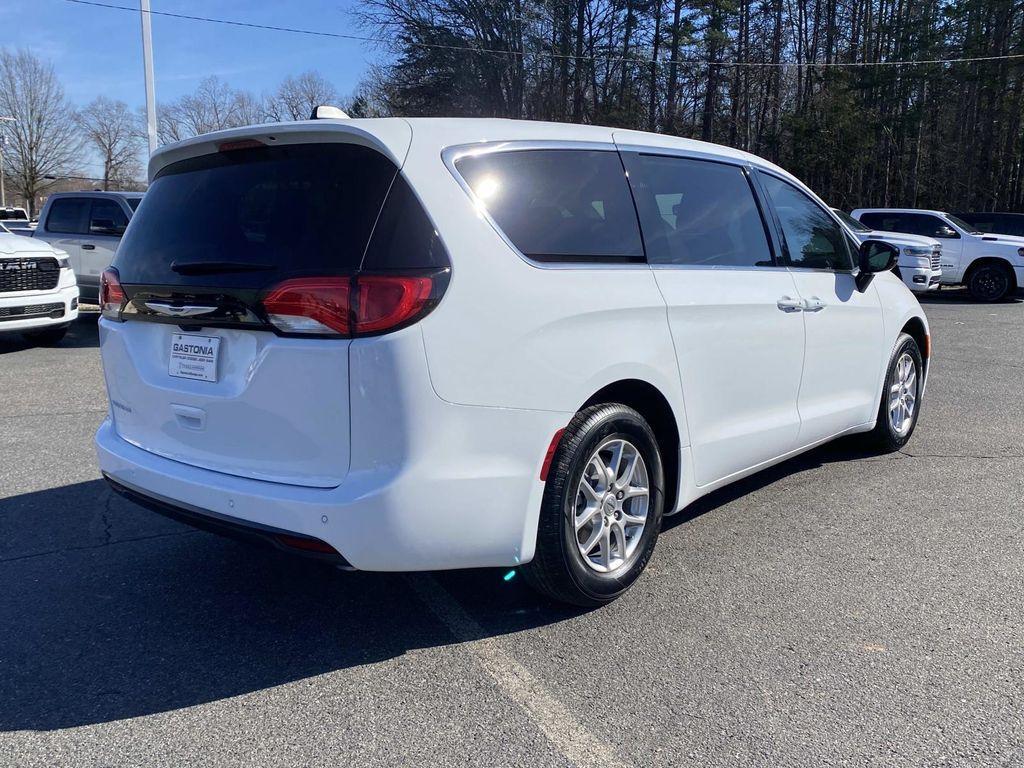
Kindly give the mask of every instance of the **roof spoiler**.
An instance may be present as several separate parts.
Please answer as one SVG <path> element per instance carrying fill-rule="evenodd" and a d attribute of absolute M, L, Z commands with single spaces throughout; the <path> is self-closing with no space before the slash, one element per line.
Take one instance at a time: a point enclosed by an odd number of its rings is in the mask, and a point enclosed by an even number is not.
<path fill-rule="evenodd" d="M 309 120 L 327 119 L 349 119 L 349 115 L 339 108 L 331 105 L 320 105 L 313 108 Z"/>

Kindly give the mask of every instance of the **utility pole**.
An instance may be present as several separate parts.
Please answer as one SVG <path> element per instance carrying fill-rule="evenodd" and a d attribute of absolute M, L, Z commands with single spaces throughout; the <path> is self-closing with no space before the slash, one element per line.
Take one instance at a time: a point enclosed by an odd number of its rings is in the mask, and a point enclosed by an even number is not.
<path fill-rule="evenodd" d="M 143 48 L 148 143 L 150 156 L 157 150 L 157 123 L 155 103 L 155 95 L 154 72 L 152 52 L 152 40 L 150 0 L 140 0 L 140 10 Z"/>
<path fill-rule="evenodd" d="M 0 130 L 0 207 L 6 207 L 5 184 L 4 174 L 3 151 L 5 145 L 6 137 L 5 133 Z M 0 123 L 16 122 L 15 117 L 0 116 Z"/>

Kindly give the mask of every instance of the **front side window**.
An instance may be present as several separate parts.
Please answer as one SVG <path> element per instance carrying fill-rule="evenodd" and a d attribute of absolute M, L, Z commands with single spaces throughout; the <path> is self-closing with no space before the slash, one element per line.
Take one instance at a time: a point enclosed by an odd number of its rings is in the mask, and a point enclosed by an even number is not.
<path fill-rule="evenodd" d="M 464 157 L 456 161 L 456 168 L 500 229 L 522 254 L 539 261 L 572 262 L 644 262 L 644 253 L 635 211 L 622 165 L 617 152 L 597 150 L 541 149 L 500 152 Z"/>
<path fill-rule="evenodd" d="M 763 221 L 747 177 L 741 168 L 727 164 L 687 158 L 628 153 L 624 157 L 640 216 L 649 263 L 714 267 L 773 266 L 773 261 Z"/>
<path fill-rule="evenodd" d="M 61 198 L 53 201 L 47 218 L 46 227 L 49 232 L 72 234 L 86 234 L 88 230 L 88 223 L 90 212 L 91 200 L 87 198 Z"/>
<path fill-rule="evenodd" d="M 784 250 L 788 265 L 797 268 L 822 269 L 849 271 L 854 267 L 845 234 L 840 225 L 806 194 L 791 184 L 769 174 L 761 174 L 762 181 L 772 203 L 780 223 L 784 240 Z"/>

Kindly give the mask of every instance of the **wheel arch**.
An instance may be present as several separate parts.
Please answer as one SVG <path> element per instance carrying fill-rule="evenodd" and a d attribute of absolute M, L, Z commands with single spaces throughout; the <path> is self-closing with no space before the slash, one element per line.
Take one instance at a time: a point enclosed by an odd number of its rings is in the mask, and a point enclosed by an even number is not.
<path fill-rule="evenodd" d="M 648 382 L 638 379 L 622 379 L 609 384 L 598 390 L 580 406 L 579 410 L 601 403 L 620 403 L 634 409 L 641 414 L 654 431 L 662 457 L 665 475 L 665 515 L 674 513 L 679 499 L 681 451 L 682 442 L 680 437 L 678 420 L 669 401 L 660 389 Z"/>
<path fill-rule="evenodd" d="M 930 343 L 930 335 L 924 321 L 920 317 L 914 316 L 906 321 L 901 329 L 900 333 L 906 333 L 912 337 L 917 344 L 924 362 L 925 369 L 926 373 L 930 365 L 930 358 L 931 354 Z"/>
<path fill-rule="evenodd" d="M 962 282 L 966 285 L 969 281 L 974 271 L 983 266 L 990 265 L 997 265 L 1002 267 L 1008 271 L 1011 280 L 1012 286 L 1011 290 L 1019 287 L 1016 280 L 1016 274 L 1012 264 L 1007 258 L 1000 256 L 980 256 L 969 263 L 964 272 Z"/>

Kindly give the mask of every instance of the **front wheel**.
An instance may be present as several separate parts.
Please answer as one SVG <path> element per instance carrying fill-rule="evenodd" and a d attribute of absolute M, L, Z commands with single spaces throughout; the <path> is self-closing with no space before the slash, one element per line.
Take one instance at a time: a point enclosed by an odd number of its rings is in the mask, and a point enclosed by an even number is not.
<path fill-rule="evenodd" d="M 868 437 L 870 445 L 880 452 L 886 453 L 899 450 L 908 442 L 916 426 L 920 409 L 924 370 L 923 359 L 916 341 L 908 334 L 900 334 L 888 367 L 875 427 Z"/>
<path fill-rule="evenodd" d="M 1011 290 L 1013 286 L 1013 275 L 1008 267 L 998 263 L 988 263 L 980 266 L 972 271 L 967 281 L 967 287 L 971 297 L 978 301 L 988 303 L 1002 300 Z"/>
<path fill-rule="evenodd" d="M 656 439 L 649 425 L 638 412 L 620 403 L 592 406 L 576 414 L 564 432 L 554 456 L 544 492 L 534 559 L 523 568 L 524 577 L 531 586 L 556 600 L 587 607 L 603 605 L 625 592 L 644 570 L 652 554 L 660 530 L 664 503 L 664 470 Z"/>

